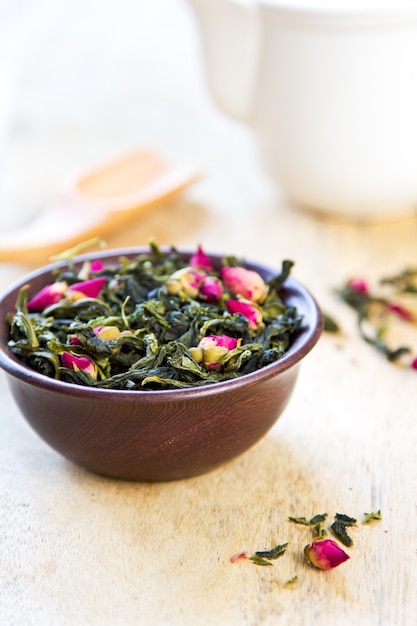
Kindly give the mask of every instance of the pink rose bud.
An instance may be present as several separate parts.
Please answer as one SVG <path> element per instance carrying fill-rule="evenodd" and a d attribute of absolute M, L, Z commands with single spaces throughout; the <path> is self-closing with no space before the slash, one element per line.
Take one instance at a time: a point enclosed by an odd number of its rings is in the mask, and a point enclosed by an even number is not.
<path fill-rule="evenodd" d="M 97 259 L 90 262 L 90 270 L 92 273 L 96 273 L 101 271 L 104 269 L 104 265 L 102 261 L 98 259 Z"/>
<path fill-rule="evenodd" d="M 93 329 L 93 330 L 96 335 L 100 340 L 109 342 L 110 341 L 115 341 L 120 337 L 121 333 L 119 329 L 115 326 L 100 326 Z"/>
<path fill-rule="evenodd" d="M 93 378 L 97 378 L 97 370 L 95 365 L 88 357 L 78 356 L 73 355 L 67 352 L 63 352 L 61 356 L 61 360 L 64 367 L 71 369 L 75 371 L 82 370 L 90 374 Z"/>
<path fill-rule="evenodd" d="M 46 286 L 39 291 L 32 299 L 28 301 L 27 307 L 29 312 L 38 312 L 42 311 L 49 306 L 56 304 L 60 300 L 64 298 L 68 287 L 66 282 L 57 282 Z"/>
<path fill-rule="evenodd" d="M 201 298 L 209 302 L 218 302 L 221 298 L 223 294 L 223 287 L 221 282 L 218 278 L 211 276 L 206 276 L 203 280 L 199 288 L 199 294 Z"/>
<path fill-rule="evenodd" d="M 68 288 L 67 297 L 71 300 L 77 300 L 83 298 L 97 298 L 106 282 L 106 277 L 98 277 L 95 278 L 79 282 L 72 285 Z"/>
<path fill-rule="evenodd" d="M 169 293 L 173 295 L 182 293 L 189 297 L 194 298 L 198 296 L 200 284 L 205 277 L 205 275 L 190 267 L 185 267 L 173 273 L 168 280 L 166 284 L 166 287 Z"/>
<path fill-rule="evenodd" d="M 116 326 L 99 326 L 94 328 L 93 327 L 93 331 L 96 336 L 103 341 L 111 341 L 115 340 L 119 338 L 121 334 L 119 330 Z M 82 345 L 79 339 L 75 334 L 69 341 L 70 345 Z"/>
<path fill-rule="evenodd" d="M 417 356 L 414 358 L 413 359 L 411 363 L 411 368 L 417 370 Z"/>
<path fill-rule="evenodd" d="M 81 269 L 78 274 L 79 279 L 84 281 L 91 278 L 92 274 L 102 271 L 104 268 L 104 263 L 100 260 L 95 260 L 91 261 L 85 261 Z"/>
<path fill-rule="evenodd" d="M 215 335 L 203 337 L 196 348 L 190 348 L 190 354 L 195 361 L 203 363 L 208 369 L 216 369 L 220 368 L 222 359 L 227 355 L 229 351 L 234 350 L 239 344 L 241 340 L 225 335 L 219 336 Z"/>
<path fill-rule="evenodd" d="M 217 335 L 210 335 L 203 338 L 201 340 L 199 343 L 199 347 L 206 349 L 213 347 L 221 347 L 225 348 L 229 351 L 235 349 L 239 342 L 239 340 L 233 337 L 224 334 L 219 336 Z"/>
<path fill-rule="evenodd" d="M 268 289 L 263 279 L 257 272 L 241 267 L 223 267 L 221 270 L 221 277 L 226 288 L 235 295 L 239 295 L 252 301 L 257 302 L 263 302 L 266 297 Z"/>
<path fill-rule="evenodd" d="M 346 554 L 334 540 L 318 538 L 314 540 L 311 545 L 307 545 L 304 550 L 307 561 L 312 565 L 320 569 L 330 569 L 338 566 L 350 558 L 348 554 Z"/>
<path fill-rule="evenodd" d="M 357 291 L 364 294 L 368 294 L 369 292 L 369 288 L 367 283 L 364 279 L 360 278 L 353 278 L 348 281 L 348 285 L 352 290 Z"/>
<path fill-rule="evenodd" d="M 200 245 L 197 250 L 191 257 L 189 263 L 192 268 L 197 269 L 204 270 L 208 272 L 212 272 L 214 268 L 209 257 L 204 253 Z"/>
<path fill-rule="evenodd" d="M 251 329 L 255 329 L 261 327 L 263 324 L 262 315 L 262 311 L 259 306 L 252 302 L 247 300 L 228 300 L 226 304 L 228 312 L 232 314 L 239 313 L 248 319 L 248 327 Z"/>

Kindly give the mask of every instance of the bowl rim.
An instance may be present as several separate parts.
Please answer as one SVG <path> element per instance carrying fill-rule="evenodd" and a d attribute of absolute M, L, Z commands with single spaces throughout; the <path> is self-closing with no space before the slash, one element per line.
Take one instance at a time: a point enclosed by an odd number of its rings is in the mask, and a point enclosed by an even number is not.
<path fill-rule="evenodd" d="M 171 397 L 204 396 L 254 385 L 283 373 L 299 363 L 311 350 L 320 338 L 323 328 L 323 316 L 316 300 L 309 290 L 290 275 L 282 286 L 284 290 L 305 302 L 311 317 L 308 322 L 301 325 L 300 331 L 294 342 L 278 360 L 252 372 L 227 380 L 199 386 L 157 390 L 135 390 L 111 389 L 78 385 L 45 376 L 23 364 L 9 349 L 6 342 L 0 338 L 0 368 L 16 379 L 43 390 L 65 395 L 75 395 L 101 398 L 117 396 L 121 399 L 144 398 L 163 401 Z M 116 261 L 124 256 L 135 258 L 139 254 L 150 252 L 150 246 L 132 246 L 93 252 L 78 255 L 71 260 L 76 266 L 98 258 L 106 262 Z M 68 262 L 64 260 L 44 265 L 34 270 L 15 281 L 0 294 L 0 305 L 16 291 L 33 280 L 50 274 L 57 269 L 68 266 Z M 271 276 L 279 271 L 261 262 L 243 258 L 244 266 L 259 272 L 265 276 Z M 194 250 L 171 246 L 158 246 L 162 253 L 167 253 L 175 249 L 181 256 L 190 257 Z M 220 262 L 224 254 L 205 252 L 211 260 Z M 5 319 L 1 319 L 0 324 L 6 324 Z"/>

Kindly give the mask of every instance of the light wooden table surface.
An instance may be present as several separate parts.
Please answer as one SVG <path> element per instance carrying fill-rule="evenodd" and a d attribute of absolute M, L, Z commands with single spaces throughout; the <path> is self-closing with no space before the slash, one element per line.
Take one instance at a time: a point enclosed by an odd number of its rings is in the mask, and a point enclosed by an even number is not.
<path fill-rule="evenodd" d="M 417 217 L 382 224 L 356 225 L 314 217 L 292 207 L 265 178 L 248 130 L 220 116 L 211 106 L 202 80 L 193 22 L 187 6 L 180 0 L 145 2 L 65 2 L 55 5 L 45 0 L 35 10 L 30 2 L 4 8 L 3 64 L 9 68 L 8 103 L 1 112 L 2 159 L 1 206 L 3 227 L 46 201 L 67 174 L 126 149 L 146 145 L 173 160 L 190 159 L 203 165 L 206 176 L 176 203 L 163 205 L 107 239 L 108 246 L 144 244 L 152 234 L 161 244 L 192 246 L 199 241 L 210 251 L 227 251 L 278 266 L 284 257 L 295 260 L 294 275 L 311 289 L 324 309 L 338 320 L 344 330 L 341 337 L 325 335 L 304 362 L 292 400 L 273 430 L 250 451 L 215 472 L 193 479 L 163 484 L 135 484 L 103 479 L 73 466 L 53 452 L 29 428 L 15 407 L 2 372 L 0 424 L 0 623 L 9 626 L 104 626 L 250 626 L 359 625 L 398 626 L 415 624 L 417 612 L 417 372 L 391 365 L 358 337 L 354 315 L 332 292 L 348 278 L 358 274 L 372 281 L 417 263 Z M 358 518 L 350 560 L 332 571 L 320 571 L 307 566 L 301 553 L 311 537 L 309 529 L 289 523 L 288 516 L 311 516 L 320 513 L 344 513 Z M 229 557 L 241 550 L 255 551 L 288 541 L 288 553 L 271 567 L 259 567 L 247 561 L 232 564 Z M 6 263 L 0 267 L 1 289 L 33 267 Z M 368 526 L 362 525 L 363 513 L 381 509 L 383 520 Z M 299 582 L 287 589 L 283 584 L 296 574 Z M 26 52 L 19 57 L 19 42 L 25 42 Z"/>

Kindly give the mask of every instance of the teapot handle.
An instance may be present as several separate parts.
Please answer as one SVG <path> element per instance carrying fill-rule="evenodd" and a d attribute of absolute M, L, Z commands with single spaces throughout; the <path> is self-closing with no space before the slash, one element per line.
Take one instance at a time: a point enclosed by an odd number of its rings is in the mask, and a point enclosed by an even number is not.
<path fill-rule="evenodd" d="M 219 108 L 228 115 L 242 121 L 249 121 L 252 111 L 257 79 L 261 40 L 261 12 L 255 0 L 189 0 L 194 9 L 200 29 L 203 52 L 203 61 L 212 97 Z"/>

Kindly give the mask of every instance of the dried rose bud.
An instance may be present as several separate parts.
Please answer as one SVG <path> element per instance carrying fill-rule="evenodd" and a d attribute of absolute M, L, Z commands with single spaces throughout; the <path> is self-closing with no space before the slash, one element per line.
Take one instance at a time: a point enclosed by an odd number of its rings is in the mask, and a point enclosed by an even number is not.
<path fill-rule="evenodd" d="M 100 326 L 93 329 L 94 332 L 99 339 L 103 341 L 115 341 L 120 337 L 121 333 L 118 327 L 114 326 Z"/>
<path fill-rule="evenodd" d="M 214 268 L 209 257 L 203 251 L 201 246 L 198 246 L 197 251 L 191 256 L 189 264 L 192 268 L 197 269 L 204 270 L 208 272 L 212 272 Z"/>
<path fill-rule="evenodd" d="M 228 310 L 230 314 L 239 313 L 248 319 L 248 325 L 250 329 L 255 329 L 259 328 L 263 326 L 262 311 L 260 307 L 253 302 L 246 300 L 243 299 L 239 300 L 228 300 L 226 304 Z"/>
<path fill-rule="evenodd" d="M 99 326 L 92 329 L 94 333 L 100 340 L 105 341 L 112 341 L 116 340 L 120 337 L 121 333 L 119 329 L 115 326 Z M 70 345 L 81 345 L 80 339 L 76 336 L 72 336 L 70 340 Z"/>
<path fill-rule="evenodd" d="M 411 368 L 417 370 L 417 355 L 416 358 L 415 356 L 411 362 Z"/>
<path fill-rule="evenodd" d="M 97 259 L 92 261 L 85 261 L 81 269 L 78 274 L 79 279 L 84 281 L 91 278 L 92 274 L 100 272 L 104 269 L 104 265 L 101 260 Z"/>
<path fill-rule="evenodd" d="M 221 277 L 225 286 L 232 294 L 241 296 L 254 302 L 263 302 L 267 296 L 268 288 L 261 276 L 257 272 L 241 267 L 223 267 L 221 270 Z"/>
<path fill-rule="evenodd" d="M 93 378 L 97 378 L 97 369 L 95 365 L 88 357 L 80 356 L 76 356 L 68 352 L 63 352 L 61 356 L 61 360 L 64 367 L 71 369 L 75 371 L 82 370 L 90 374 Z"/>
<path fill-rule="evenodd" d="M 166 284 L 167 291 L 172 295 L 180 294 L 182 293 L 189 297 L 194 298 L 198 296 L 200 284 L 205 277 L 205 275 L 190 267 L 186 267 L 176 271 L 171 275 Z"/>
<path fill-rule="evenodd" d="M 336 542 L 330 539 L 317 538 L 309 545 L 305 547 L 304 551 L 307 561 L 312 565 L 320 569 L 330 569 L 338 566 L 350 558 Z"/>
<path fill-rule="evenodd" d="M 66 282 L 57 282 L 46 286 L 39 291 L 27 304 L 28 311 L 33 312 L 38 312 L 42 311 L 49 306 L 56 304 L 60 300 L 64 298 L 68 287 Z"/>
<path fill-rule="evenodd" d="M 239 344 L 241 340 L 225 335 L 218 336 L 216 335 L 211 335 L 205 337 L 201 340 L 196 348 L 190 348 L 190 354 L 195 361 L 203 363 L 204 366 L 210 369 L 218 369 L 221 365 L 222 359 L 227 355 L 229 351 L 234 350 Z"/>
<path fill-rule="evenodd" d="M 91 279 L 87 280 L 76 283 L 68 287 L 67 297 L 70 301 L 74 301 L 85 298 L 97 298 L 106 282 L 106 277 L 98 277 Z"/>
<path fill-rule="evenodd" d="M 99 259 L 96 259 L 90 262 L 90 271 L 96 273 L 104 270 L 104 266 L 103 262 Z"/>
<path fill-rule="evenodd" d="M 199 294 L 201 298 L 209 302 L 218 302 L 221 298 L 223 294 L 223 287 L 221 282 L 218 278 L 211 276 L 206 276 L 203 280 L 199 288 Z"/>
<path fill-rule="evenodd" d="M 360 278 L 353 278 L 348 281 L 348 287 L 349 287 L 353 290 L 359 292 L 363 294 L 368 294 L 369 292 L 369 288 L 367 283 L 364 279 Z"/>

